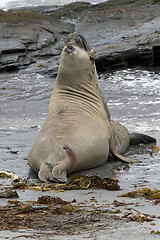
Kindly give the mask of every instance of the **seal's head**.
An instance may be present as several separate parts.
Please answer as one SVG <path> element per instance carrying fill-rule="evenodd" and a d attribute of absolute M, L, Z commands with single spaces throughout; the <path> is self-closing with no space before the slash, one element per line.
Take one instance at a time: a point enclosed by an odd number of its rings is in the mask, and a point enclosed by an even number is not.
<path fill-rule="evenodd" d="M 77 33 L 71 33 L 68 37 L 67 41 L 66 42 L 66 47 L 68 48 L 65 48 L 65 51 L 68 53 L 74 52 L 75 49 L 71 46 L 73 45 L 78 47 L 86 51 L 90 52 L 91 50 L 91 48 L 85 39 L 81 34 Z"/>
<path fill-rule="evenodd" d="M 73 83 L 73 79 L 76 75 L 77 76 L 82 79 L 82 74 L 86 74 L 86 69 L 88 69 L 88 71 L 92 70 L 92 73 L 95 69 L 95 60 L 96 56 L 95 51 L 91 49 L 91 48 L 85 39 L 81 34 L 77 33 L 70 33 L 61 54 L 60 64 L 58 73 L 60 78 L 64 80 L 67 76 L 72 78 L 72 85 Z"/>

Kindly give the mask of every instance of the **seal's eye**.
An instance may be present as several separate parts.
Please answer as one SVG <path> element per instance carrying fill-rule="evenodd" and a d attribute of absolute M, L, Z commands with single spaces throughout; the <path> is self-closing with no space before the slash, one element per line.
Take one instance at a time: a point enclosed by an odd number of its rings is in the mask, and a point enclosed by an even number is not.
<path fill-rule="evenodd" d="M 67 49 L 66 47 L 65 52 L 69 53 L 73 53 L 75 50 L 76 49 L 71 46 L 67 46 Z"/>

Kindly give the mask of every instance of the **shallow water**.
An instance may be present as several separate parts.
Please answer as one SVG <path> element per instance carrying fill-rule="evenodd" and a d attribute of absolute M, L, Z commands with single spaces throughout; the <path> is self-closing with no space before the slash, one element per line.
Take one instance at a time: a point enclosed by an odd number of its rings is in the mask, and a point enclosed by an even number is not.
<path fill-rule="evenodd" d="M 59 5 L 63 5 L 79 1 L 77 0 L 45 0 L 28 0 L 30 1 L 24 0 L 1 0 L 0 3 L 0 9 L 6 10 L 14 8 L 28 7 L 38 6 L 42 6 Z M 83 2 L 89 2 L 93 4 L 98 4 L 96 3 L 104 2 L 104 0 L 83 0 Z"/>
<path fill-rule="evenodd" d="M 18 175 L 23 178 L 30 178 L 33 182 L 38 182 L 36 175 L 30 169 L 27 162 L 27 154 L 45 119 L 51 94 L 53 89 L 54 79 L 38 74 L 19 72 L 12 74 L 1 74 L 0 77 L 1 94 L 0 99 L 0 147 L 1 165 L 0 170 L 10 171 Z M 153 71 L 149 71 L 140 69 L 128 69 L 100 75 L 99 80 L 101 87 L 111 112 L 112 118 L 118 120 L 126 126 L 132 132 L 140 132 L 149 134 L 157 139 L 157 144 L 160 148 L 160 74 Z M 151 188 L 159 188 L 160 180 L 160 153 L 154 154 L 151 158 L 149 145 L 144 148 L 140 147 L 132 147 L 125 154 L 138 160 L 137 163 L 131 165 L 129 169 L 115 172 L 111 171 L 124 164 L 117 162 L 114 163 L 110 162 L 99 168 L 89 170 L 82 172 L 91 175 L 97 174 L 102 177 L 108 177 L 112 176 L 120 180 L 120 187 L 125 190 L 131 190 L 135 185 L 140 186 L 144 184 Z M 31 199 L 37 199 L 37 196 L 43 193 L 20 192 L 20 199 L 24 200 Z M 3 186 L 9 184 L 11 180 L 0 179 L 0 182 Z M 16 153 L 11 153 L 11 151 L 19 151 Z M 71 192 L 68 196 L 72 196 Z"/>
<path fill-rule="evenodd" d="M 115 72 L 114 74 L 110 73 L 105 75 L 100 75 L 100 83 L 102 87 L 104 95 L 108 100 L 108 105 L 110 110 L 113 117 L 119 121 L 119 117 L 124 124 L 132 131 L 147 132 L 154 131 L 160 131 L 160 78 L 160 74 L 153 71 L 150 71 L 138 69 L 129 69 Z"/>

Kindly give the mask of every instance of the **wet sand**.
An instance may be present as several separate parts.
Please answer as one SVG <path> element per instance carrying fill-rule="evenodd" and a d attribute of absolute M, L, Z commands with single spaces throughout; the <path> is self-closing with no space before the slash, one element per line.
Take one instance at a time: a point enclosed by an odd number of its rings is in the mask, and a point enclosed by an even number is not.
<path fill-rule="evenodd" d="M 124 193 L 145 187 L 152 189 L 159 188 L 160 177 L 159 173 L 160 161 L 160 153 L 150 154 L 151 151 L 150 146 L 138 146 L 129 148 L 126 155 L 137 159 L 137 163 L 131 164 L 129 168 L 124 168 L 124 164 L 117 162 L 109 162 L 101 167 L 82 172 L 90 176 L 95 175 L 102 177 L 113 177 L 119 181 L 121 189 L 117 191 L 97 190 L 84 190 L 60 192 L 52 191 L 47 192 L 17 189 L 19 200 L 23 202 L 30 201 L 37 201 L 38 197 L 44 195 L 48 195 L 61 198 L 67 201 L 77 200 L 75 204 L 84 203 L 91 212 L 99 207 L 114 210 L 113 200 L 117 199 L 118 201 L 132 204 L 127 206 L 119 206 L 121 213 L 115 214 L 116 218 L 105 212 L 101 218 L 99 215 L 98 226 L 88 220 L 87 229 L 82 229 L 81 224 L 68 232 L 65 228 L 61 233 L 55 230 L 49 232 L 26 230 L 1 231 L 1 239 L 7 236 L 9 240 L 15 237 L 21 239 L 39 239 L 57 239 L 77 239 L 77 233 L 80 239 L 106 239 L 106 234 L 108 239 L 119 239 L 126 237 L 130 239 L 136 238 L 141 239 L 158 239 L 159 235 L 151 234 L 152 230 L 159 231 L 159 218 L 160 214 L 159 205 L 155 205 L 153 200 L 148 200 L 144 198 L 119 198 L 118 196 Z M 35 175 L 30 169 L 27 162 L 27 154 L 45 118 L 51 93 L 53 88 L 54 79 L 38 74 L 31 74 L 26 71 L 10 74 L 3 74 L 0 78 L 2 96 L 0 99 L 2 108 L 1 109 L 0 134 L 1 138 L 0 146 L 1 154 L 1 170 L 10 171 L 18 175 L 23 179 L 29 179 L 32 183 L 41 184 Z M 132 132 L 138 131 L 149 134 L 157 139 L 157 146 L 160 146 L 160 116 L 159 109 L 160 103 L 159 94 L 160 90 L 159 85 L 160 75 L 153 70 L 149 71 L 142 69 L 129 69 L 100 75 L 99 79 L 104 95 L 107 100 L 113 119 L 119 120 L 122 123 Z M 152 216 L 153 221 L 141 223 L 134 221 L 127 217 L 121 220 L 116 217 L 122 217 L 126 213 L 130 213 L 130 208 L 134 208 L 142 214 L 148 214 Z M 6 179 L 0 178 L 1 189 L 11 185 L 11 179 Z M 1 207 L 7 204 L 8 199 L 1 199 Z M 91 201 L 94 196 L 96 203 Z M 59 229 L 65 224 L 61 223 Z M 155 222 L 155 226 L 150 224 Z M 84 219 L 85 215 L 80 216 Z M 67 215 L 69 220 L 71 216 Z"/>

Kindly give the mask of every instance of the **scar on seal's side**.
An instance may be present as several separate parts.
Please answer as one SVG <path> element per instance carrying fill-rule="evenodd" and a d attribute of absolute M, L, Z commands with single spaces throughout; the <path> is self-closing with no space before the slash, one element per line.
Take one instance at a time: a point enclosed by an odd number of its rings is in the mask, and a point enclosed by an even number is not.
<path fill-rule="evenodd" d="M 68 38 L 62 51 L 60 61 L 58 72 L 50 102 L 46 119 L 28 155 L 28 161 L 31 168 L 38 173 L 39 178 L 43 181 L 55 181 L 66 182 L 69 174 L 73 172 L 97 167 L 104 164 L 107 160 L 110 153 L 114 159 L 126 162 L 132 162 L 135 160 L 121 156 L 125 151 L 129 144 L 148 143 L 157 141 L 155 139 L 147 135 L 135 133 L 130 135 L 127 129 L 119 123 L 111 120 L 110 113 L 106 103 L 99 89 L 97 72 L 95 65 L 95 53 L 90 47 L 83 36 L 77 33 L 71 33 Z"/>

